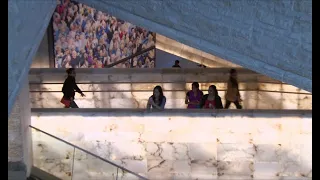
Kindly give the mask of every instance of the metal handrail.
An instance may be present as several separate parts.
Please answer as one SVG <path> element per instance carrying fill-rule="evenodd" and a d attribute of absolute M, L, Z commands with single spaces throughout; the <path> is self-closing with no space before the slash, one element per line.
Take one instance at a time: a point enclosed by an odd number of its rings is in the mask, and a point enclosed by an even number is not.
<path fill-rule="evenodd" d="M 128 60 L 140 55 L 152 50 L 155 49 L 155 46 L 151 46 L 151 47 L 145 49 L 134 54 L 124 58 L 120 60 L 110 64 L 104 67 L 106 68 L 110 68 L 116 65 L 127 61 Z"/>
<path fill-rule="evenodd" d="M 80 147 L 66 141 L 60 138 L 48 133 L 37 128 L 32 126 L 33 125 L 29 125 L 29 127 L 36 130 L 53 138 L 63 142 L 71 146 L 88 154 L 90 154 L 90 155 L 99 159 L 116 167 L 121 169 L 122 170 L 126 171 L 140 178 L 140 179 L 147 180 L 148 180 L 148 179 L 129 170 L 110 161 L 101 157 L 90 152 Z"/>
<path fill-rule="evenodd" d="M 252 91 L 265 92 L 276 93 L 291 94 L 308 95 L 312 95 L 312 93 L 302 92 L 296 92 L 284 91 L 262 90 L 255 88 L 257 89 L 251 88 L 253 89 L 239 89 L 239 91 Z M 153 90 L 151 89 L 147 89 L 145 90 L 96 90 L 98 91 L 90 90 L 82 90 L 82 92 L 103 92 L 140 92 L 149 92 Z M 31 90 L 28 92 L 33 93 L 59 93 L 62 91 L 54 90 L 50 91 L 46 90 Z M 190 91 L 187 89 L 176 89 L 174 90 L 166 90 L 163 92 L 171 92 L 186 91 Z M 226 89 L 221 89 L 216 91 L 220 92 L 225 92 L 228 90 Z M 208 91 L 204 89 L 200 89 L 200 90 L 206 92 L 204 91 Z"/>

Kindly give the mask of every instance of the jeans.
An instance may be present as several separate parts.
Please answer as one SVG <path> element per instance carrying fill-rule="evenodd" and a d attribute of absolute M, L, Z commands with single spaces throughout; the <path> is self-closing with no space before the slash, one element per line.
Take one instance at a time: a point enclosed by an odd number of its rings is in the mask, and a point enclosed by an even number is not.
<path fill-rule="evenodd" d="M 236 106 L 237 109 L 242 109 L 242 107 L 239 102 L 238 100 L 233 102 Z M 225 109 L 228 109 L 231 103 L 231 101 L 227 100 L 226 99 Z"/>

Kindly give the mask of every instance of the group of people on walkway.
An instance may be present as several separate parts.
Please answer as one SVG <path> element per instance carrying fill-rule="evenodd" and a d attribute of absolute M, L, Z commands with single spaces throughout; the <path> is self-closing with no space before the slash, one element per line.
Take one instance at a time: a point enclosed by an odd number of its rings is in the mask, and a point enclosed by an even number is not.
<path fill-rule="evenodd" d="M 231 69 L 229 73 L 229 79 L 227 85 L 227 91 L 225 96 L 226 102 L 224 108 L 223 106 L 221 98 L 215 85 L 210 85 L 208 89 L 208 94 L 204 94 L 199 88 L 199 82 L 192 82 L 192 90 L 188 91 L 185 98 L 185 103 L 188 109 L 228 109 L 231 103 L 234 103 L 237 109 L 242 109 L 241 102 L 242 100 L 239 91 L 239 87 L 237 77 L 237 73 L 235 69 Z M 65 108 L 78 108 L 78 107 L 74 100 L 75 98 L 75 92 L 80 93 L 82 97 L 85 96 L 76 83 L 75 79 L 76 73 L 74 68 L 71 68 L 66 71 L 68 75 L 63 85 L 62 91 L 63 93 L 63 97 L 60 102 L 65 105 Z M 157 86 L 153 88 L 153 93 L 148 100 L 146 109 L 164 109 L 166 102 L 166 97 L 165 97 L 161 86 Z"/>

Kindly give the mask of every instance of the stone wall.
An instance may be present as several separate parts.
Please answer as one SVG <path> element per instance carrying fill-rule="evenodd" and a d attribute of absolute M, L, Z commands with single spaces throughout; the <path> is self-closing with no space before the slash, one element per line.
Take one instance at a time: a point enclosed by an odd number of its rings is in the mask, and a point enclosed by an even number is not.
<path fill-rule="evenodd" d="M 99 10 L 107 12 L 119 18 L 170 38 L 189 46 L 230 61 L 245 68 L 247 68 L 281 81 L 288 83 L 308 91 L 312 92 L 312 0 L 295 0 L 285 1 L 263 0 L 256 1 L 248 0 L 216 0 L 212 1 L 206 0 L 201 1 L 187 0 L 182 1 L 168 0 L 163 1 L 149 0 L 132 1 L 132 0 L 113 1 L 107 0 L 76 0 Z"/>
<path fill-rule="evenodd" d="M 241 111 L 229 110 L 212 111 L 168 110 L 161 112 L 145 112 L 141 110 L 89 109 L 33 109 L 32 125 L 47 132 L 63 139 L 126 168 L 153 180 L 160 179 L 211 179 L 287 179 L 312 180 L 312 118 L 311 111 L 289 111 L 245 110 Z M 72 173 L 73 148 L 41 133 L 33 131 L 34 165 L 60 178 L 69 179 Z M 84 180 L 97 179 L 113 179 L 117 169 L 85 153 L 76 150 L 74 165 L 74 179 Z M 127 173 L 120 174 L 121 179 L 135 179 Z"/>
<path fill-rule="evenodd" d="M 166 108 L 186 108 L 185 99 L 186 92 L 191 89 L 191 82 L 196 81 L 200 82 L 201 89 L 206 95 L 208 87 L 212 84 L 216 85 L 222 98 L 224 103 L 224 97 L 229 69 L 182 69 L 181 70 L 171 69 L 138 70 L 134 69 L 130 70 L 124 69 L 111 69 L 89 70 L 81 69 L 77 70 L 77 79 L 79 87 L 84 91 L 86 97 L 81 97 L 76 93 L 76 101 L 80 108 L 145 108 L 147 103 L 148 98 L 152 95 L 153 88 L 157 85 L 161 85 L 164 90 L 164 94 L 167 99 Z M 312 94 L 290 85 L 271 79 L 259 74 L 243 69 L 239 69 L 240 93 L 243 99 L 243 105 L 245 109 L 312 109 Z M 29 79 L 30 83 L 30 95 L 33 108 L 60 108 L 63 106 L 60 102 L 62 95 L 61 91 L 65 75 L 64 70 L 44 69 L 38 70 L 34 69 L 30 71 Z M 236 108 L 232 103 L 231 108 Z"/>

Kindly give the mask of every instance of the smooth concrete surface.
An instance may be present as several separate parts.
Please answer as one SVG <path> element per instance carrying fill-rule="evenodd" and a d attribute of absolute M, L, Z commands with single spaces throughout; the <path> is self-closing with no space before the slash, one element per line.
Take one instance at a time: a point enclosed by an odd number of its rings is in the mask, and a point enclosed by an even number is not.
<path fill-rule="evenodd" d="M 31 113 L 29 93 L 29 85 L 27 79 L 25 79 L 23 88 L 22 88 L 20 93 L 15 103 L 12 111 L 8 119 L 8 171 L 12 171 L 18 174 L 24 173 L 24 178 L 29 176 L 31 171 L 32 163 L 32 159 L 31 132 L 29 127 L 31 120 Z"/>
<path fill-rule="evenodd" d="M 213 1 L 209 0 L 198 1 L 190 0 L 178 1 L 168 0 L 164 1 L 148 0 L 133 1 L 129 0 L 116 1 L 110 0 L 77 0 L 78 2 L 83 3 L 96 9 L 110 14 L 124 20 L 177 41 L 190 47 L 195 48 L 233 63 L 295 86 L 308 91 L 312 92 L 312 0 L 275 1 L 269 0 L 261 0 L 257 1 L 247 0 L 217 0 Z"/>
<path fill-rule="evenodd" d="M 21 87 L 22 88 L 24 79 L 28 74 L 32 62 L 47 28 L 52 16 L 52 14 L 56 6 L 56 0 L 30 1 L 23 1 L 9 0 L 8 3 L 8 116 L 9 116 L 17 96 L 20 92 Z"/>

